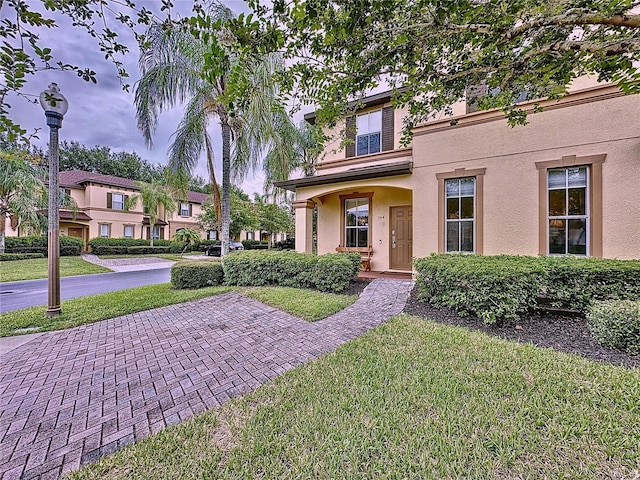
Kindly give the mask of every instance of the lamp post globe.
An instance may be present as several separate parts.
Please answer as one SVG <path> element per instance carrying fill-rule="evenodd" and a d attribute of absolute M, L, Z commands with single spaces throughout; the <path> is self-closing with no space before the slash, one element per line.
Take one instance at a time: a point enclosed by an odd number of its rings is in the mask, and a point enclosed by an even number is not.
<path fill-rule="evenodd" d="M 61 314 L 60 299 L 59 248 L 59 200 L 60 196 L 59 187 L 59 142 L 58 131 L 62 126 L 62 120 L 68 109 L 68 103 L 66 99 L 61 93 L 56 83 L 51 83 L 46 91 L 41 93 L 39 100 L 45 114 L 47 124 L 50 129 L 49 152 L 49 180 L 48 203 L 48 304 L 46 312 L 47 317 L 57 316 Z"/>

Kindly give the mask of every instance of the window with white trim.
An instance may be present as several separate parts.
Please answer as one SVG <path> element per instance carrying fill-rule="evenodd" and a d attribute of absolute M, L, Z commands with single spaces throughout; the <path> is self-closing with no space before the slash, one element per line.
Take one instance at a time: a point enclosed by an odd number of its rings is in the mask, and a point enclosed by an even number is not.
<path fill-rule="evenodd" d="M 180 216 L 186 217 L 190 216 L 190 204 L 188 203 L 181 203 L 180 206 Z"/>
<path fill-rule="evenodd" d="M 445 196 L 446 203 L 445 210 L 445 246 L 447 252 L 474 252 L 475 224 L 475 198 L 476 194 L 475 183 L 475 177 L 468 177 L 464 178 L 449 179 L 445 181 Z"/>
<path fill-rule="evenodd" d="M 369 216 L 370 204 L 368 196 L 363 198 L 346 198 L 344 201 L 344 224 L 345 228 L 344 237 L 345 247 L 369 247 Z"/>
<path fill-rule="evenodd" d="M 160 233 L 161 235 L 161 230 L 159 226 L 154 226 L 152 230 L 152 238 L 155 240 L 157 240 L 161 238 Z"/>
<path fill-rule="evenodd" d="M 208 240 L 218 240 L 218 231 L 216 230 L 209 230 L 208 233 Z"/>
<path fill-rule="evenodd" d="M 124 238 L 128 238 L 130 239 L 134 238 L 134 226 L 132 225 L 124 225 Z"/>
<path fill-rule="evenodd" d="M 125 195 L 123 194 L 113 193 L 112 196 L 112 206 L 111 208 L 115 210 L 124 210 L 125 199 Z"/>
<path fill-rule="evenodd" d="M 109 238 L 110 236 L 110 224 L 101 224 L 99 225 L 100 237 L 105 238 Z"/>
<path fill-rule="evenodd" d="M 589 237 L 588 188 L 588 167 L 583 167 L 558 168 L 547 170 L 548 206 L 547 210 L 548 230 L 548 255 L 565 255 L 569 254 L 585 256 L 589 254 L 588 241 Z"/>
<path fill-rule="evenodd" d="M 356 134 L 356 154 L 357 156 L 370 154 L 380 152 L 381 148 L 382 114 L 382 109 L 364 114 L 357 115 L 356 124 L 357 133 Z"/>

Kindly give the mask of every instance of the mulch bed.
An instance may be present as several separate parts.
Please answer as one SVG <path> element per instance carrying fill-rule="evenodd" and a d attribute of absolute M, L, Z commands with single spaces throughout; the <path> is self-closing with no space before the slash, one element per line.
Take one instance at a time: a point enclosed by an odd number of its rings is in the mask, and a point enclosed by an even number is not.
<path fill-rule="evenodd" d="M 522 318 L 514 323 L 505 323 L 501 325 L 488 325 L 475 317 L 461 317 L 452 310 L 447 308 L 438 308 L 418 300 L 417 286 L 412 292 L 404 310 L 408 314 L 431 319 L 438 323 L 459 326 L 483 332 L 498 337 L 523 343 L 530 343 L 535 345 L 581 356 L 589 359 L 632 368 L 640 368 L 640 356 L 632 355 L 600 345 L 590 335 L 585 319 L 577 316 L 570 316 L 551 314 L 534 315 Z"/>

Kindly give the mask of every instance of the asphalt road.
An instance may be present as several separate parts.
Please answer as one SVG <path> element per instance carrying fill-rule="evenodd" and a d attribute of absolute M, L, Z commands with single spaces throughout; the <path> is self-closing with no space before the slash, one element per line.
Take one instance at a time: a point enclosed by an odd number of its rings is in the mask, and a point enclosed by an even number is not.
<path fill-rule="evenodd" d="M 158 269 L 108 273 L 67 277 L 61 277 L 61 300 L 114 291 L 155 284 L 166 283 L 170 282 L 170 267 Z M 48 279 L 0 283 L 0 313 L 11 311 L 33 306 L 48 305 Z"/>

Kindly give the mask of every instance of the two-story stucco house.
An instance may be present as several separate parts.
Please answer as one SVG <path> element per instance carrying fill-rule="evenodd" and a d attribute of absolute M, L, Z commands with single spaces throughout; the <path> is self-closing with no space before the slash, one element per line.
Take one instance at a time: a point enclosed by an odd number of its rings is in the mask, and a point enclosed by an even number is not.
<path fill-rule="evenodd" d="M 436 252 L 465 252 L 481 254 L 573 255 L 627 259 L 640 257 L 640 96 L 625 96 L 613 85 L 578 79 L 567 96 L 559 101 L 540 101 L 545 111 L 528 115 L 529 125 L 510 128 L 500 110 L 475 111 L 463 101 L 453 105 L 453 114 L 415 128 L 410 146 L 403 148 L 400 144 L 402 120 L 407 112 L 391 107 L 389 92 L 365 98 L 364 107 L 327 134 L 337 138 L 340 130 L 355 131 L 354 139 L 343 148 L 339 139 L 325 147 L 325 152 L 317 167 L 317 176 L 278 182 L 280 186 L 296 193 L 296 251 L 312 252 L 312 211 L 317 208 L 317 253 L 335 252 L 337 246 L 373 249 L 372 268 L 379 271 L 410 271 L 412 259 Z M 313 123 L 315 114 L 307 114 L 306 120 Z"/>
<path fill-rule="evenodd" d="M 202 232 L 195 217 L 201 213 L 202 205 L 209 195 L 195 192 L 188 192 L 188 197 L 178 203 L 176 213 L 166 214 L 160 206 L 157 224 L 152 228 L 149 223 L 149 218 L 143 211 L 142 205 L 139 200 L 134 208 L 125 209 L 126 197 L 140 193 L 135 181 L 129 179 L 77 170 L 60 172 L 59 176 L 60 188 L 66 190 L 79 206 L 75 218 L 72 212 L 64 209 L 60 210 L 60 234 L 81 238 L 87 247 L 89 239 L 97 237 L 150 239 L 152 235 L 154 239 L 171 239 L 180 228 L 191 228 L 200 232 L 203 238 L 207 238 L 212 232 Z M 15 236 L 19 234 L 18 229 L 7 220 L 7 236 Z"/>

